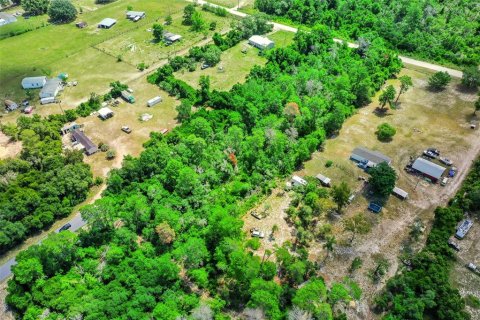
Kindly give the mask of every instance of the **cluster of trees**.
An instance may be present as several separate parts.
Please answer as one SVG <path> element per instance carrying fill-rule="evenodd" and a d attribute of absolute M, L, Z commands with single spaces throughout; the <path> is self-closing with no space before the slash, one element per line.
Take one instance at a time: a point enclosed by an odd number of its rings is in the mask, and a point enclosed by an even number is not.
<path fill-rule="evenodd" d="M 32 15 L 41 15 L 47 12 L 52 22 L 57 23 L 67 23 L 72 21 L 76 19 L 77 14 L 77 10 L 70 0 L 22 0 L 21 3 L 23 8 L 27 14 Z"/>
<path fill-rule="evenodd" d="M 84 200 L 92 183 L 92 175 L 88 166 L 82 162 L 83 154 L 77 151 L 62 151 L 60 132 L 64 118 L 60 117 L 51 117 L 47 119 L 41 119 L 38 115 L 31 118 L 20 117 L 15 125 L 4 125 L 1 130 L 11 137 L 22 141 L 22 150 L 18 159 L 8 159 L 0 161 L 0 254 L 4 252 L 33 233 L 50 226 L 56 219 L 68 215 L 73 207 Z"/>
<path fill-rule="evenodd" d="M 329 29 L 317 26 L 310 33 L 298 32 L 293 46 L 273 50 L 267 54 L 268 61 L 265 67 L 254 67 L 245 84 L 238 84 L 229 92 L 210 91 L 206 77 L 202 89 L 197 91 L 185 85 L 179 95 L 186 107 L 197 106 L 197 112 L 191 113 L 169 134 L 152 133 L 139 158 L 125 157 L 122 168 L 111 171 L 104 197 L 81 211 L 90 226 L 78 235 L 63 232 L 21 254 L 9 285 L 8 304 L 22 316 L 35 319 L 48 308 L 49 316 L 88 319 L 141 318 L 175 319 L 188 316 L 194 319 L 229 319 L 228 310 L 237 310 L 254 319 L 283 319 L 288 315 L 293 318 L 333 319 L 334 313 L 341 317 L 336 306 L 358 298 L 361 293 L 357 285 L 346 279 L 327 288 L 318 274 L 318 267 L 307 259 L 307 251 L 300 245 L 285 244 L 274 252 L 266 251 L 263 256 L 254 255 L 246 246 L 241 229 L 243 223 L 240 217 L 264 194 L 275 188 L 275 178 L 288 175 L 320 147 L 327 134 L 339 129 L 344 119 L 358 107 L 363 106 L 385 81 L 400 69 L 398 58 L 379 40 L 375 41 L 364 56 L 342 44 L 334 43 Z M 166 67 L 158 70 L 152 80 L 174 78 Z M 335 244 L 332 238 L 326 243 L 330 248 Z"/>
<path fill-rule="evenodd" d="M 184 25 L 191 26 L 191 30 L 197 32 L 205 30 L 206 24 L 200 12 L 198 12 L 193 4 L 188 4 L 184 9 L 183 19 L 182 22 Z"/>
<path fill-rule="evenodd" d="M 376 302 L 377 310 L 387 312 L 386 319 L 423 319 L 427 317 L 442 320 L 459 320 L 470 319 L 470 315 L 464 310 L 465 302 L 449 281 L 449 276 L 455 256 L 454 251 L 448 245 L 448 239 L 454 234 L 457 223 L 464 217 L 463 212 L 468 211 L 478 215 L 480 206 L 480 160 L 477 160 L 457 195 L 447 208 L 440 207 L 436 209 L 433 227 L 428 237 L 426 247 L 418 253 L 410 257 L 408 264 L 401 273 L 389 280 L 383 293 L 377 297 Z"/>
<path fill-rule="evenodd" d="M 426 59 L 442 62 L 448 62 L 460 65 L 472 65 L 477 66 L 480 62 L 480 43 L 478 39 L 479 24 L 477 0 L 449 0 L 445 1 L 435 0 L 394 1 L 382 0 L 378 1 L 362 0 L 336 0 L 318 1 L 304 0 L 294 1 L 256 0 L 255 5 L 260 11 L 273 15 L 280 16 L 301 24 L 313 25 L 317 23 L 322 23 L 336 30 L 338 35 L 350 39 L 356 40 L 364 34 L 370 34 L 382 37 L 393 47 L 401 51 Z"/>

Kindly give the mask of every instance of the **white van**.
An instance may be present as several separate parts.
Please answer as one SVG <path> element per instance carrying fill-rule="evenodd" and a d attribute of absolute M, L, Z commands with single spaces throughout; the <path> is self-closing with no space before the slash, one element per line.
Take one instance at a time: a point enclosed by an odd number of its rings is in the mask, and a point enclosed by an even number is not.
<path fill-rule="evenodd" d="M 441 182 L 441 186 L 446 186 L 449 180 L 449 178 L 445 177 L 444 177 Z"/>

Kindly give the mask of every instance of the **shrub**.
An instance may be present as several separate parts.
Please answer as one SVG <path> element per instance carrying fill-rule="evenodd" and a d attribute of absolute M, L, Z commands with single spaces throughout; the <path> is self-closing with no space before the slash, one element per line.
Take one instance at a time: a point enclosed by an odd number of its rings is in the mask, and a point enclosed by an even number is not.
<path fill-rule="evenodd" d="M 463 74 L 461 82 L 463 85 L 469 88 L 475 89 L 476 88 L 480 85 L 480 72 L 477 66 L 473 66 L 466 68 L 463 70 Z"/>
<path fill-rule="evenodd" d="M 100 150 L 103 152 L 105 152 L 109 150 L 109 146 L 103 142 L 100 142 L 99 145 Z"/>
<path fill-rule="evenodd" d="M 138 64 L 137 67 L 138 70 L 143 71 L 146 69 L 148 69 L 149 66 L 143 62 L 142 62 Z"/>
<path fill-rule="evenodd" d="M 48 14 L 52 22 L 59 23 L 67 23 L 72 21 L 76 18 L 77 14 L 77 10 L 72 3 L 68 0 L 53 0 L 50 5 L 48 9 Z"/>
<path fill-rule="evenodd" d="M 108 150 L 106 154 L 106 158 L 107 160 L 111 160 L 115 158 L 116 157 L 116 153 L 115 150 Z"/>
<path fill-rule="evenodd" d="M 396 133 L 396 129 L 394 127 L 387 123 L 383 123 L 377 127 L 376 135 L 380 141 L 390 141 Z"/>
<path fill-rule="evenodd" d="M 445 88 L 451 80 L 451 76 L 446 72 L 437 72 L 431 76 L 428 80 L 429 87 L 434 90 L 436 90 L 440 91 L 445 89 Z"/>
<path fill-rule="evenodd" d="M 333 161 L 332 160 L 328 160 L 325 165 L 325 167 L 329 168 L 330 167 L 333 165 Z"/>

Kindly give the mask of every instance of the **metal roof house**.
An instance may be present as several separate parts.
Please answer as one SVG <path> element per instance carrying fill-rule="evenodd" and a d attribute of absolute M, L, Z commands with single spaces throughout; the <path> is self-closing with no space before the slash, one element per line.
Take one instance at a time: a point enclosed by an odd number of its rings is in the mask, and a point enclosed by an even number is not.
<path fill-rule="evenodd" d="M 393 194 L 403 200 L 404 200 L 408 198 L 408 192 L 407 192 L 402 189 L 395 186 L 392 192 Z"/>
<path fill-rule="evenodd" d="M 61 88 L 61 83 L 62 81 L 58 78 L 51 78 L 53 79 L 48 79 L 39 94 L 40 99 L 47 98 L 53 98 L 57 95 Z"/>
<path fill-rule="evenodd" d="M 170 32 L 165 32 L 163 35 L 165 41 L 169 42 L 173 42 L 171 43 L 178 41 L 182 38 L 182 36 L 175 34 L 174 34 Z"/>
<path fill-rule="evenodd" d="M 323 186 L 328 186 L 328 188 L 331 184 L 331 179 L 321 174 L 318 174 L 316 177 L 320 182 Z"/>
<path fill-rule="evenodd" d="M 417 158 L 412 165 L 412 169 L 413 169 L 421 174 L 426 177 L 430 179 L 434 182 L 437 182 L 442 176 L 446 169 L 446 168 L 427 160 L 423 158 Z"/>
<path fill-rule="evenodd" d="M 455 236 L 458 239 L 463 239 L 466 235 L 470 229 L 473 225 L 473 221 L 469 220 L 464 220 L 457 229 Z"/>
<path fill-rule="evenodd" d="M 24 90 L 25 89 L 32 89 L 41 88 L 46 84 L 47 80 L 48 79 L 44 76 L 39 76 L 37 77 L 27 77 L 23 79 L 22 78 L 21 84 Z"/>
<path fill-rule="evenodd" d="M 136 22 L 137 21 L 145 17 L 146 15 L 146 13 L 145 12 L 135 11 L 127 11 L 126 14 L 126 18 Z"/>
<path fill-rule="evenodd" d="M 257 35 L 253 35 L 248 39 L 248 43 L 253 46 L 261 50 L 270 49 L 274 47 L 274 42 L 266 37 L 261 36 Z"/>
<path fill-rule="evenodd" d="M 109 119 L 107 118 L 113 117 L 114 113 L 111 109 L 107 107 L 104 107 L 100 109 L 99 108 L 98 113 L 100 118 L 104 120 Z"/>
<path fill-rule="evenodd" d="M 77 142 L 81 144 L 84 148 L 86 154 L 89 155 L 96 153 L 98 150 L 97 146 L 81 131 L 79 129 L 75 129 L 72 133 L 72 140 Z"/>
<path fill-rule="evenodd" d="M 353 150 L 353 151 L 350 158 L 351 159 L 357 162 L 365 162 L 367 163 L 367 167 L 373 167 L 383 162 L 386 162 L 389 166 L 391 163 L 391 158 L 388 157 L 379 152 L 370 150 L 366 148 L 362 147 L 358 147 Z"/>
<path fill-rule="evenodd" d="M 102 28 L 107 29 L 111 28 L 112 26 L 116 24 L 117 21 L 115 19 L 109 18 L 105 18 L 98 24 L 98 28 Z"/>

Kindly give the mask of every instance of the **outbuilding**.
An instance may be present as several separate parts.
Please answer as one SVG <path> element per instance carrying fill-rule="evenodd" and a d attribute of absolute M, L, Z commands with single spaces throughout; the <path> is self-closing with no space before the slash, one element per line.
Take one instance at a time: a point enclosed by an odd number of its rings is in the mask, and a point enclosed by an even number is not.
<path fill-rule="evenodd" d="M 150 107 L 151 107 L 161 102 L 162 102 L 162 98 L 159 96 L 157 96 L 147 101 L 147 106 Z"/>
<path fill-rule="evenodd" d="M 392 192 L 394 195 L 403 200 L 404 200 L 408 198 L 408 193 L 402 189 L 395 186 Z"/>
<path fill-rule="evenodd" d="M 4 102 L 6 110 L 9 111 L 13 111 L 17 109 L 18 107 L 17 103 L 13 102 L 15 101 L 9 100 L 5 100 Z"/>
<path fill-rule="evenodd" d="M 248 39 L 249 44 L 261 50 L 270 49 L 274 47 L 274 42 L 267 38 L 259 35 L 253 35 Z"/>
<path fill-rule="evenodd" d="M 163 35 L 165 41 L 171 43 L 181 40 L 182 36 L 177 34 L 174 34 L 170 32 L 165 32 Z"/>
<path fill-rule="evenodd" d="M 75 122 L 72 122 L 74 123 L 64 125 L 61 129 L 60 132 L 62 135 L 68 134 L 66 133 L 72 132 L 77 129 L 80 129 L 81 127 L 80 125 Z"/>
<path fill-rule="evenodd" d="M 111 109 L 107 107 L 104 107 L 98 110 L 98 114 L 101 119 L 105 120 L 109 118 L 113 117 L 114 113 Z"/>
<path fill-rule="evenodd" d="M 126 14 L 127 19 L 129 19 L 135 22 L 138 21 L 146 16 L 146 14 L 145 12 L 135 11 L 127 11 Z"/>
<path fill-rule="evenodd" d="M 27 77 L 23 79 L 22 80 L 21 84 L 23 89 L 34 89 L 41 88 L 46 84 L 47 80 L 48 79 L 44 76 L 40 76 L 36 77 Z"/>
<path fill-rule="evenodd" d="M 428 178 L 433 182 L 436 183 L 442 176 L 446 169 L 446 168 L 427 160 L 423 158 L 417 158 L 412 165 L 412 169 L 413 169 L 417 172 Z"/>
<path fill-rule="evenodd" d="M 96 153 L 98 151 L 98 147 L 81 131 L 79 129 L 75 129 L 72 133 L 72 140 L 77 142 L 83 146 L 86 154 L 89 155 Z"/>
<path fill-rule="evenodd" d="M 98 24 L 98 28 L 101 28 L 108 29 L 112 27 L 116 24 L 117 21 L 115 19 L 109 18 L 105 18 Z"/>
<path fill-rule="evenodd" d="M 320 182 L 323 186 L 330 187 L 331 185 L 331 179 L 321 174 L 318 174 L 316 177 Z"/>
<path fill-rule="evenodd" d="M 293 186 L 305 186 L 307 185 L 307 181 L 302 178 L 298 176 L 294 175 L 292 178 L 291 182 Z"/>
<path fill-rule="evenodd" d="M 379 152 L 370 150 L 366 148 L 362 147 L 356 147 L 352 152 L 350 159 L 351 159 L 359 163 L 364 163 L 366 167 L 374 167 L 379 164 L 383 162 L 387 163 L 389 166 L 391 163 L 391 158 L 388 157 Z"/>
<path fill-rule="evenodd" d="M 468 219 L 463 221 L 462 222 L 459 227 L 458 227 L 456 232 L 455 237 L 460 240 L 464 238 L 473 225 L 473 221 Z"/>
<path fill-rule="evenodd" d="M 48 79 L 39 94 L 40 99 L 49 98 L 55 98 L 58 93 L 62 87 L 61 86 L 62 81 L 58 78 L 51 78 L 53 79 Z"/>

